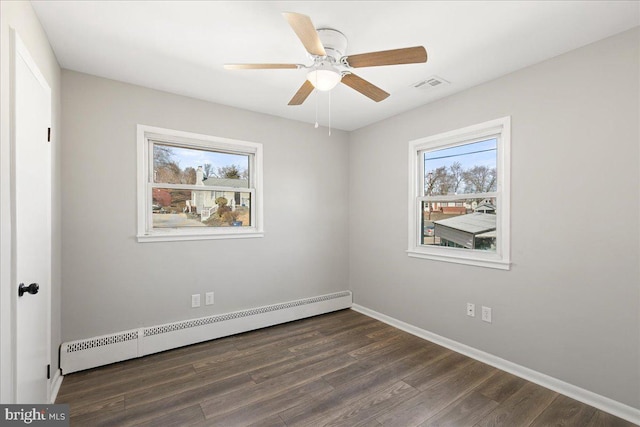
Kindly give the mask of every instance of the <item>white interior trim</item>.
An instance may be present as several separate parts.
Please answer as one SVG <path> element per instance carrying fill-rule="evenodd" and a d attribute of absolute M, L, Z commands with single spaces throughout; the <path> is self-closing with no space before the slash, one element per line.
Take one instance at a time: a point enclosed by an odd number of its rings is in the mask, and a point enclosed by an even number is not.
<path fill-rule="evenodd" d="M 138 124 L 137 129 L 137 231 L 136 237 L 138 242 L 164 242 L 169 241 L 223 239 L 252 238 L 264 238 L 263 175 L 263 148 L 261 143 L 238 140 Z M 150 142 L 155 142 L 186 145 L 232 153 L 252 155 L 249 188 L 244 191 L 252 193 L 251 202 L 251 217 L 253 222 L 251 226 L 235 228 L 231 227 L 223 227 L 219 228 L 207 227 L 164 229 L 153 228 L 150 209 L 151 197 L 149 182 Z M 178 188 L 187 188 L 199 190 L 210 190 L 210 188 L 182 185 Z M 173 188 L 171 184 L 163 184 L 163 187 Z M 234 188 L 235 191 L 242 191 Z"/>
<path fill-rule="evenodd" d="M 56 369 L 54 374 L 50 382 L 49 399 L 49 404 L 54 404 L 63 381 L 63 377 L 60 373 L 60 369 Z"/>
<path fill-rule="evenodd" d="M 408 159 L 408 244 L 407 255 L 411 257 L 506 270 L 511 268 L 510 253 L 510 176 L 511 116 L 506 116 L 501 118 L 415 140 L 409 142 Z M 489 137 L 496 137 L 498 141 L 497 145 L 496 164 L 498 173 L 497 188 L 497 205 L 498 212 L 496 234 L 497 232 L 497 247 L 495 252 L 426 245 L 421 244 L 422 229 L 420 225 L 422 212 L 419 201 L 425 199 L 423 192 L 424 166 L 420 153 L 424 150 L 431 150 L 456 145 L 462 145 Z M 460 194 L 453 196 L 437 196 L 443 200 L 458 200 L 472 195 Z M 481 193 L 474 196 L 480 196 L 486 193 Z"/>
<path fill-rule="evenodd" d="M 12 160 L 12 141 L 14 137 L 15 85 L 15 66 L 17 53 L 15 44 L 16 32 L 14 28 L 9 27 L 9 88 L 9 110 L 8 138 L 2 138 L 0 142 L 0 379 L 0 403 L 15 403 L 15 370 L 14 357 L 15 349 L 14 318 L 14 288 L 13 283 L 15 283 L 14 256 L 12 252 L 14 227 L 12 225 L 12 192 L 11 188 L 13 184 Z"/>
<path fill-rule="evenodd" d="M 418 337 L 432 342 L 519 377 L 567 396 L 581 402 L 636 424 L 640 425 L 640 410 L 598 394 L 547 375 L 458 342 L 401 321 L 357 304 L 353 304 L 352 309 L 358 312 L 381 321 Z"/>

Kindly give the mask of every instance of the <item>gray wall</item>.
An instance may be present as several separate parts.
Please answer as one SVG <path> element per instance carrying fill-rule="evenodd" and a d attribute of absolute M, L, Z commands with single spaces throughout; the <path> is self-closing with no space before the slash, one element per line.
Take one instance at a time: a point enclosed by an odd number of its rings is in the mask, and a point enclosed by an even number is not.
<path fill-rule="evenodd" d="M 350 137 L 350 285 L 356 303 L 408 323 L 640 409 L 640 389 L 639 158 L 639 33 L 636 29 L 571 52 L 352 133 Z M 407 257 L 407 157 L 408 141 L 508 115 L 512 116 L 512 270 L 502 271 Z M 493 307 L 493 324 L 465 316 L 466 301 Z"/>
<path fill-rule="evenodd" d="M 111 332 L 215 314 L 345 290 L 348 286 L 348 133 L 334 130 L 330 138 L 326 129 L 315 129 L 310 125 L 241 110 L 65 70 L 62 77 L 63 128 L 65 133 L 62 156 L 63 208 L 63 342 Z M 262 143 L 264 148 L 264 238 L 202 241 L 138 243 L 136 239 L 136 124 L 142 124 Z M 215 305 L 192 309 L 190 295 L 215 291 Z"/>
<path fill-rule="evenodd" d="M 10 28 L 14 28 L 21 38 L 51 88 L 52 110 L 52 176 L 42 178 L 52 180 L 52 260 L 51 295 L 52 299 L 51 316 L 51 360 L 53 369 L 58 369 L 58 350 L 61 336 L 60 307 L 61 272 L 60 229 L 60 138 L 60 68 L 43 29 L 29 2 L 21 1 L 1 1 L 0 6 L 0 110 L 2 127 L 0 126 L 0 361 L 0 402 L 12 402 L 12 389 L 10 355 L 14 351 L 10 341 L 11 321 L 11 297 L 13 288 L 11 244 L 12 234 L 10 214 L 12 209 L 10 195 L 11 181 L 10 158 L 11 160 L 10 143 Z"/>

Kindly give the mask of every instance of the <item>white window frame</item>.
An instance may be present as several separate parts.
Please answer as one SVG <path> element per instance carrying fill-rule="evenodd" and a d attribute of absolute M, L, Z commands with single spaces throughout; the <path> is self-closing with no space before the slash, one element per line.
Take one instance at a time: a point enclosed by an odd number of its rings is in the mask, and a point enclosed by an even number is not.
<path fill-rule="evenodd" d="M 137 197 L 138 206 L 137 219 L 137 242 L 146 242 L 221 239 L 250 238 L 259 238 L 264 236 L 263 219 L 262 144 L 253 142 L 242 141 L 138 124 L 137 129 Z M 157 142 L 189 148 L 212 150 L 235 154 L 248 155 L 250 160 L 249 171 L 249 189 L 224 189 L 231 191 L 239 191 L 251 193 L 251 211 L 252 225 L 240 227 L 217 227 L 177 228 L 165 229 L 153 228 L 152 215 L 152 189 L 156 187 L 171 188 L 176 186 L 169 184 L 159 184 L 153 183 L 153 154 L 151 150 L 152 144 Z M 201 186 L 178 185 L 181 189 L 204 190 Z M 208 190 L 217 188 L 207 187 Z"/>
<path fill-rule="evenodd" d="M 510 269 L 510 174 L 511 117 L 505 117 L 423 138 L 409 142 L 409 205 L 408 248 L 407 253 L 411 257 L 508 270 Z M 422 221 L 422 203 L 425 199 L 424 190 L 424 163 L 422 155 L 424 151 L 442 149 L 487 139 L 497 137 L 497 191 L 482 195 L 497 196 L 496 252 L 429 245 L 421 245 Z M 452 196 L 452 201 L 459 199 L 464 195 Z"/>

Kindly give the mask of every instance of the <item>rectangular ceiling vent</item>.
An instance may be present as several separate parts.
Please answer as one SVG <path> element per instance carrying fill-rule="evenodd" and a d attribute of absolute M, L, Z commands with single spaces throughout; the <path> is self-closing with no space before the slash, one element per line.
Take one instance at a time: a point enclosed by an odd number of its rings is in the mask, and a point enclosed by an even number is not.
<path fill-rule="evenodd" d="M 422 90 L 429 90 L 450 84 L 450 82 L 440 77 L 436 76 L 431 76 L 431 77 L 416 83 L 412 85 L 414 88 Z"/>

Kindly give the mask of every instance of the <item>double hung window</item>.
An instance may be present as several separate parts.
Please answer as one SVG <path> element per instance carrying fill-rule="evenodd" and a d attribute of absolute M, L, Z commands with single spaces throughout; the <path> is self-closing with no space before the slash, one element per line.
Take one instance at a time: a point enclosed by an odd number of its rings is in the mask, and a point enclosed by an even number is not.
<path fill-rule="evenodd" d="M 262 237 L 262 203 L 261 178 L 262 148 L 260 144 L 139 125 L 138 130 L 138 241 L 194 240 L 227 238 Z"/>
<path fill-rule="evenodd" d="M 408 256 L 504 269 L 509 269 L 509 186 L 510 118 L 507 117 L 410 142 L 409 151 L 410 182 L 409 231 Z"/>

